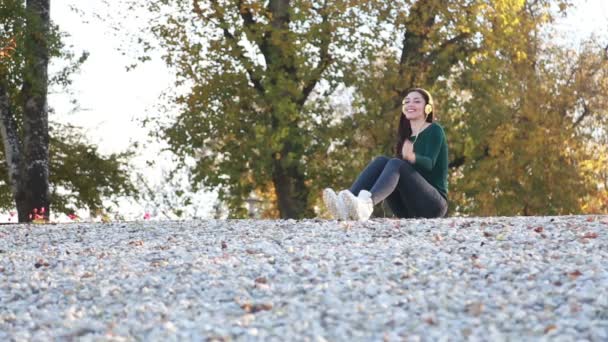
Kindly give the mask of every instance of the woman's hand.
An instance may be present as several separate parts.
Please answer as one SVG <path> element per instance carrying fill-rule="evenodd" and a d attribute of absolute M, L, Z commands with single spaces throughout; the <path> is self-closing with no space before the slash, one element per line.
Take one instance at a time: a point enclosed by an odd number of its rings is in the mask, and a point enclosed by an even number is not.
<path fill-rule="evenodd" d="M 411 141 L 410 141 L 406 139 L 404 142 L 402 149 L 402 156 L 403 158 L 411 163 L 415 163 L 415 158 L 414 147 Z"/>

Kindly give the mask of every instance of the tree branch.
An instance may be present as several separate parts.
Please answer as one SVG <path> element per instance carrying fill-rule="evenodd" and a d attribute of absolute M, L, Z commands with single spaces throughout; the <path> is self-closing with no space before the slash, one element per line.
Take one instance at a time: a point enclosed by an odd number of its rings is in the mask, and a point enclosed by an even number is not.
<path fill-rule="evenodd" d="M 466 33 L 464 32 L 448 40 L 443 42 L 438 48 L 434 50 L 430 53 L 424 58 L 426 62 L 433 61 L 439 55 L 448 50 L 456 46 L 463 41 L 471 37 L 471 33 Z"/>
<path fill-rule="evenodd" d="M 286 36 L 289 30 L 289 25 L 291 20 L 290 15 L 290 0 L 268 0 L 267 10 L 270 16 L 271 29 L 267 30 L 264 34 L 260 48 L 265 58 L 267 66 L 270 68 L 276 67 L 281 69 L 288 75 L 297 75 L 297 71 L 293 63 L 293 59 L 289 56 L 285 54 L 286 50 L 284 44 L 278 43 L 279 40 L 283 43 L 290 43 Z"/>
<path fill-rule="evenodd" d="M 258 24 L 254 18 L 250 8 L 246 8 L 243 4 L 243 0 L 238 0 L 236 4 L 238 10 L 243 21 L 243 25 L 245 29 L 245 32 L 249 40 L 256 43 L 260 47 L 266 37 L 266 31 L 263 37 L 258 36 L 259 29 Z"/>
<path fill-rule="evenodd" d="M 219 5 L 217 0 L 211 0 L 212 7 L 215 13 L 217 19 L 225 37 L 230 45 L 236 53 L 236 57 L 245 69 L 254 87 L 260 94 L 264 94 L 265 90 L 262 84 L 261 79 L 255 69 L 256 69 L 254 64 L 245 54 L 243 47 L 239 43 L 237 38 L 228 30 L 229 24 L 224 19 L 219 10 Z M 199 0 L 193 0 L 194 11 L 200 19 L 206 20 L 199 3 Z"/>
<path fill-rule="evenodd" d="M 238 0 L 237 2 L 237 6 L 239 10 L 240 15 L 243 20 L 246 27 L 253 27 L 256 23 L 253 17 L 253 15 L 249 9 L 245 9 L 243 5 L 243 1 L 242 0 Z"/>
<path fill-rule="evenodd" d="M 453 161 L 449 163 L 448 168 L 450 169 L 454 169 L 459 167 L 465 164 L 466 158 L 463 156 L 457 156 Z"/>
<path fill-rule="evenodd" d="M 304 104 L 309 95 L 319 81 L 323 73 L 329 66 L 332 62 L 332 58 L 329 52 L 329 47 L 331 43 L 331 30 L 329 22 L 329 13 L 322 13 L 322 19 L 321 42 L 319 47 L 320 49 L 320 59 L 316 67 L 312 70 L 310 79 L 306 83 L 303 88 L 302 97 L 298 102 L 300 106 Z M 325 1 L 321 11 L 326 10 L 327 6 L 327 1 Z"/>
<path fill-rule="evenodd" d="M 573 127 L 575 127 L 579 125 L 585 117 L 592 113 L 587 103 L 583 102 L 583 112 L 575 121 L 572 126 Z"/>

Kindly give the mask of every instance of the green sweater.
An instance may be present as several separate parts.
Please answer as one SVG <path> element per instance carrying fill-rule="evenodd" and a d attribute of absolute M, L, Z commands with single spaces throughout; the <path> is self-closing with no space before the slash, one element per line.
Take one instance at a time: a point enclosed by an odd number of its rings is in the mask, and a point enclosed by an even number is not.
<path fill-rule="evenodd" d="M 448 170 L 448 150 L 446 137 L 443 129 L 438 123 L 433 123 L 420 133 L 414 144 L 414 152 L 416 157 L 414 167 L 428 182 L 438 190 L 443 197 L 447 200 L 448 186 L 447 182 Z M 413 141 L 415 137 L 411 136 L 408 140 Z"/>

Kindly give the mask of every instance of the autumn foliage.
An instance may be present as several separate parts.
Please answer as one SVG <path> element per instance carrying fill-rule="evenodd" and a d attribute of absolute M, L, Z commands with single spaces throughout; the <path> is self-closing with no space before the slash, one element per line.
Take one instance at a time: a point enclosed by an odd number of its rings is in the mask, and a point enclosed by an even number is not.
<path fill-rule="evenodd" d="M 607 167 L 606 159 L 608 103 L 608 61 L 602 45 L 593 40 L 581 47 L 568 47 L 552 44 L 550 25 L 558 15 L 568 15 L 570 0 L 353 1 L 215 0 L 189 2 L 157 0 L 140 6 L 157 15 L 147 24 L 154 38 L 141 40 L 143 62 L 152 47 L 160 50 L 167 65 L 176 71 L 176 86 L 188 89 L 171 97 L 180 114 L 168 121 L 163 115 L 152 121 L 158 136 L 185 162 L 178 166 L 191 170 L 193 184 L 220 189 L 220 199 L 229 205 L 233 217 L 245 217 L 244 202 L 252 197 L 262 201 L 265 215 L 286 218 L 310 217 L 318 214 L 320 190 L 324 187 L 347 188 L 361 170 L 376 154 L 390 154 L 394 141 L 400 101 L 407 89 L 417 85 L 429 89 L 435 95 L 437 114 L 447 133 L 450 147 L 450 213 L 470 215 L 534 215 L 607 212 Z M 188 157 L 196 160 L 194 167 L 185 163 Z"/>

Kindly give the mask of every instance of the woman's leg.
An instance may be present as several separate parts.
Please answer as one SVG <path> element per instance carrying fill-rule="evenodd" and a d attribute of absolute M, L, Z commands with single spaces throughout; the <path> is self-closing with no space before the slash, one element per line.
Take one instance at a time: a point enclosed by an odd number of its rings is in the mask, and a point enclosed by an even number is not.
<path fill-rule="evenodd" d="M 447 211 L 447 202 L 436 189 L 425 180 L 413 167 L 409 162 L 397 158 L 393 158 L 388 161 L 379 177 L 371 189 L 372 199 L 374 205 L 390 197 L 389 205 L 396 210 L 395 215 L 402 217 L 443 217 Z M 401 205 L 397 204 L 397 193 L 400 198 Z"/>
<path fill-rule="evenodd" d="M 371 192 L 374 205 L 380 203 L 396 190 L 400 177 L 400 169 L 403 164 L 408 164 L 408 162 L 397 158 L 391 158 L 385 165 L 381 173 L 369 191 Z"/>
<path fill-rule="evenodd" d="M 404 207 L 406 207 L 413 217 L 436 218 L 445 216 L 447 212 L 447 202 L 445 198 L 414 169 L 412 165 L 407 162 L 400 167 L 400 177 L 397 187 Z"/>
<path fill-rule="evenodd" d="M 414 217 L 409 211 L 402 200 L 400 192 L 399 192 L 398 187 L 394 192 L 385 199 L 388 205 L 392 212 L 396 217 L 403 218 L 409 218 Z"/>
<path fill-rule="evenodd" d="M 357 196 L 361 190 L 367 190 L 371 189 L 384 169 L 385 165 L 389 162 L 389 158 L 384 156 L 380 156 L 375 158 L 372 162 L 368 164 L 358 177 L 349 190 L 353 194 Z"/>

